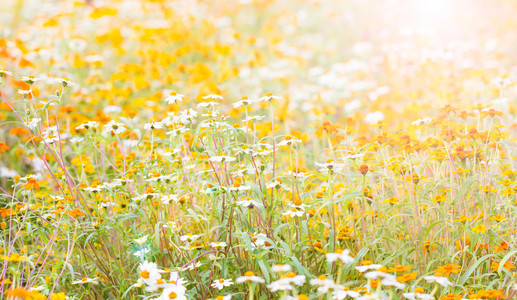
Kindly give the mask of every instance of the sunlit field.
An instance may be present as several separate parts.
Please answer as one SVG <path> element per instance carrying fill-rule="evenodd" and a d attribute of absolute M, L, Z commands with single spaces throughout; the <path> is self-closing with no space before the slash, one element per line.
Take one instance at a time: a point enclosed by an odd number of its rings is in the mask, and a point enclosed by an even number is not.
<path fill-rule="evenodd" d="M 517 299 L 517 182 L 517 1 L 513 0 L 118 0 L 104 1 L 0 0 L 0 221 L 1 299 L 57 300 L 72 299 L 179 299 L 305 300 L 378 299 L 441 300 L 472 299 Z"/>

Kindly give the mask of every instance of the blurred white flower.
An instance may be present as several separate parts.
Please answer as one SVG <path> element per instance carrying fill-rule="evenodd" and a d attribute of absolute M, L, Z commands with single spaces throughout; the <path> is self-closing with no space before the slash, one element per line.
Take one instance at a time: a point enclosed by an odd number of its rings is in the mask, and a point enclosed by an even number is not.
<path fill-rule="evenodd" d="M 334 253 L 327 253 L 326 256 L 327 262 L 332 263 L 338 260 L 339 260 L 344 263 L 353 263 L 354 261 L 354 259 L 348 254 L 350 253 L 348 249 L 342 250 L 343 249 L 339 249 Z"/>

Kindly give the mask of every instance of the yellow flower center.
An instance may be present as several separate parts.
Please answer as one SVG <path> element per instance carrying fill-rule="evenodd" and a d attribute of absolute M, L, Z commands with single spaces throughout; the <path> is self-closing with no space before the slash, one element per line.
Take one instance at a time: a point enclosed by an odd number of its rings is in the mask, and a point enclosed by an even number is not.
<path fill-rule="evenodd" d="M 145 279 L 149 278 L 149 274 L 150 275 L 148 271 L 145 270 L 140 272 L 140 276 Z"/>
<path fill-rule="evenodd" d="M 173 299 L 177 298 L 177 294 L 175 292 L 171 292 L 168 296 L 169 299 Z"/>
<path fill-rule="evenodd" d="M 250 277 L 255 275 L 254 272 L 250 271 L 247 271 L 244 275 L 248 277 Z"/>

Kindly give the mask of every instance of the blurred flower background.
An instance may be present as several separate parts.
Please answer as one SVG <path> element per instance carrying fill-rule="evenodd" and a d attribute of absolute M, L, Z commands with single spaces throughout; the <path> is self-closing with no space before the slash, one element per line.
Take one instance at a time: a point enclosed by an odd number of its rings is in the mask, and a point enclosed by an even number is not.
<path fill-rule="evenodd" d="M 517 2 L 513 0 L 350 0 L 339 1 L 293 0 L 116 0 L 58 1 L 14 0 L 0 2 L 0 217 L 0 257 L 3 261 L 0 292 L 7 299 L 494 299 L 512 299 L 516 297 L 515 248 L 517 92 Z"/>

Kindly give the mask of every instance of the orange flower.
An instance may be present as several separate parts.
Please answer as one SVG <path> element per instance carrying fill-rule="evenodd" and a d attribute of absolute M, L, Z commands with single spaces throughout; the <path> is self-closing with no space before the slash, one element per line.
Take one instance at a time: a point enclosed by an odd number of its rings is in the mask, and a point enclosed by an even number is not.
<path fill-rule="evenodd" d="M 369 165 L 363 164 L 358 168 L 358 169 L 363 176 L 365 176 L 368 172 L 370 170 L 368 166 Z"/>
<path fill-rule="evenodd" d="M 499 269 L 500 263 L 495 261 L 492 261 L 490 268 L 495 272 Z M 507 261 L 503 266 L 506 269 L 510 271 L 514 269 L 515 267 L 515 265 Z"/>
<path fill-rule="evenodd" d="M 448 104 L 446 105 L 440 109 L 441 112 L 445 114 L 448 114 L 452 112 L 452 113 L 456 113 L 458 109 Z"/>
<path fill-rule="evenodd" d="M 13 299 L 20 298 L 27 298 L 30 296 L 30 292 L 26 289 L 21 287 L 17 287 L 19 288 L 10 289 L 6 291 L 6 295 L 9 297 L 12 297 Z"/>
<path fill-rule="evenodd" d="M 0 142 L 0 152 L 4 152 L 10 149 L 10 147 L 4 143 L 2 142 Z"/>
<path fill-rule="evenodd" d="M 29 190 L 36 189 L 38 192 L 40 188 L 38 183 L 34 177 L 29 177 L 26 184 L 21 185 L 26 189 L 24 190 Z"/>
<path fill-rule="evenodd" d="M 501 242 L 500 246 L 497 247 L 494 251 L 495 253 L 499 253 L 504 251 L 508 249 L 508 243 L 506 241 L 502 241 L 504 242 Z"/>
<path fill-rule="evenodd" d="M 0 208 L 0 216 L 3 218 L 10 216 L 11 216 L 13 212 L 12 209 L 8 208 L 9 209 L 4 208 Z"/>
<path fill-rule="evenodd" d="M 380 280 L 378 279 L 374 280 L 370 280 L 369 282 L 370 286 L 374 289 L 376 289 L 380 282 Z"/>
<path fill-rule="evenodd" d="M 397 266 L 394 267 L 390 268 L 389 268 L 388 272 L 389 272 L 404 273 L 402 272 L 408 271 L 412 269 L 412 266 L 406 266 L 401 265 Z"/>
<path fill-rule="evenodd" d="M 469 299 L 498 299 L 498 300 L 507 298 L 507 295 L 504 294 L 503 291 L 499 290 L 482 290 L 478 292 L 469 296 Z"/>
<path fill-rule="evenodd" d="M 417 272 L 413 272 L 409 273 L 405 273 L 404 275 L 400 276 L 397 277 L 397 281 L 402 283 L 407 282 L 413 280 L 415 280 L 417 277 Z"/>
<path fill-rule="evenodd" d="M 469 113 L 465 111 L 461 111 L 463 112 L 458 113 L 456 116 L 464 120 L 468 118 L 468 117 L 472 117 L 476 116 L 472 113 Z"/>
<path fill-rule="evenodd" d="M 449 294 L 444 296 L 443 296 L 438 299 L 443 300 L 457 300 L 462 299 L 462 296 L 460 295 L 453 294 Z"/>
<path fill-rule="evenodd" d="M 317 129 L 316 134 L 319 137 L 321 137 L 324 131 L 327 132 L 328 135 L 332 135 L 338 132 L 338 130 L 328 121 L 324 121 L 321 126 Z"/>
<path fill-rule="evenodd" d="M 494 110 L 496 109 L 490 108 L 492 109 L 486 110 L 481 111 L 481 115 L 483 119 L 484 118 L 488 116 L 493 117 L 497 116 L 502 117 L 503 115 L 503 113 L 499 111 Z"/>
<path fill-rule="evenodd" d="M 84 215 L 86 214 L 82 211 L 78 209 L 75 209 L 67 213 L 72 217 L 86 216 Z"/>
<path fill-rule="evenodd" d="M 456 263 L 452 264 L 447 264 L 443 266 L 438 267 L 436 270 L 436 272 L 442 273 L 447 277 L 452 273 L 456 274 L 460 272 L 461 270 L 460 266 Z"/>
<path fill-rule="evenodd" d="M 12 128 L 10 131 L 10 135 L 23 136 L 28 134 L 29 132 L 28 130 L 21 127 L 15 127 L 17 128 Z"/>

